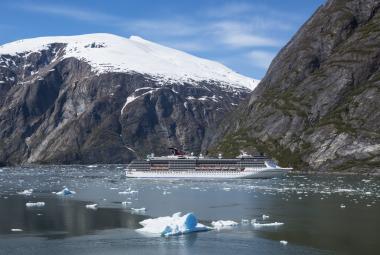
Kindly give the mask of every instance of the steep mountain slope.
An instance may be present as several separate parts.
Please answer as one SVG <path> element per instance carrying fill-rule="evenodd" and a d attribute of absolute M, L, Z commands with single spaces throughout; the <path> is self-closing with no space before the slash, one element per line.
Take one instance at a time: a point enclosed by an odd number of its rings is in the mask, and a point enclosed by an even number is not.
<path fill-rule="evenodd" d="M 235 111 L 229 122 L 234 124 L 220 128 L 218 138 L 224 137 L 213 150 L 233 154 L 240 148 L 251 150 L 259 150 L 269 153 L 285 165 L 292 165 L 299 169 L 310 170 L 343 171 L 364 171 L 369 172 L 379 170 L 380 166 L 380 20 L 380 1 L 368 0 L 353 1 L 331 0 L 318 9 L 314 15 L 309 19 L 273 61 L 266 75 L 249 100 Z"/>
<path fill-rule="evenodd" d="M 176 146 L 189 151 L 199 152 L 207 147 L 213 133 L 225 114 L 235 108 L 238 103 L 247 97 L 258 81 L 239 75 L 221 64 L 192 56 L 188 54 L 156 44 L 135 36 L 128 39 L 108 34 L 93 34 L 67 37 L 46 37 L 23 40 L 0 46 L 0 162 L 9 164 L 32 163 L 109 163 L 127 162 L 138 156 L 143 156 L 150 152 L 165 153 L 168 146 Z"/>

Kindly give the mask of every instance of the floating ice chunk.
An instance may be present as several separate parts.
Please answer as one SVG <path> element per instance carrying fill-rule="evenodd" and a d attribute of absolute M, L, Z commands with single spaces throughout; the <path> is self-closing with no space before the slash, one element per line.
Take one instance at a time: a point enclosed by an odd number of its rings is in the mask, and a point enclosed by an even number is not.
<path fill-rule="evenodd" d="M 371 195 L 373 193 L 369 192 L 365 192 L 366 195 Z"/>
<path fill-rule="evenodd" d="M 118 192 L 118 194 L 123 195 L 131 194 L 138 193 L 138 191 L 134 190 L 125 190 L 127 191 L 122 191 Z"/>
<path fill-rule="evenodd" d="M 250 221 L 247 219 L 242 219 L 241 222 L 241 224 L 245 225 L 250 224 Z"/>
<path fill-rule="evenodd" d="M 179 211 L 171 216 L 161 217 L 153 219 L 149 219 L 139 222 L 144 227 L 137 230 L 144 232 L 154 234 L 158 234 L 162 236 L 169 236 L 186 234 L 191 232 L 195 232 L 204 231 L 210 230 L 210 228 L 202 224 L 198 223 L 197 219 L 193 213 L 188 213 L 182 216 Z"/>
<path fill-rule="evenodd" d="M 341 204 L 340 207 L 341 208 L 343 209 L 347 207 L 343 204 Z"/>
<path fill-rule="evenodd" d="M 29 196 L 33 193 L 33 189 L 29 189 L 19 192 L 17 192 L 17 194 Z"/>
<path fill-rule="evenodd" d="M 338 192 L 355 192 L 355 190 L 353 189 L 341 188 L 339 188 L 335 191 Z"/>
<path fill-rule="evenodd" d="M 262 216 L 263 221 L 264 220 L 265 220 L 269 218 L 269 216 L 264 214 Z"/>
<path fill-rule="evenodd" d="M 282 240 L 279 242 L 284 245 L 287 245 L 288 243 L 288 241 Z"/>
<path fill-rule="evenodd" d="M 65 187 L 62 191 L 57 192 L 54 194 L 61 195 L 71 195 L 77 193 L 74 191 L 72 191 Z"/>
<path fill-rule="evenodd" d="M 231 228 L 229 227 L 237 226 L 238 224 L 237 222 L 229 220 L 217 220 L 219 221 L 215 221 L 211 222 L 211 224 L 214 228 L 218 229 L 225 228 Z"/>
<path fill-rule="evenodd" d="M 14 228 L 16 229 L 11 229 L 12 232 L 22 232 L 24 230 L 20 229 L 18 229 Z"/>
<path fill-rule="evenodd" d="M 91 168 L 96 168 L 98 166 L 96 165 L 89 165 L 86 167 Z"/>
<path fill-rule="evenodd" d="M 226 187 L 224 188 L 223 189 L 223 190 L 228 191 L 232 190 L 231 189 L 231 188 Z"/>
<path fill-rule="evenodd" d="M 28 202 L 27 204 L 26 202 L 26 207 L 41 207 L 45 206 L 45 203 L 43 202 L 34 202 L 36 203 L 32 202 Z"/>
<path fill-rule="evenodd" d="M 144 208 L 132 208 L 130 209 L 134 212 L 142 213 L 140 212 L 145 212 L 146 210 L 146 208 L 142 207 Z"/>
<path fill-rule="evenodd" d="M 85 208 L 89 209 L 96 210 L 98 205 L 99 204 L 89 204 L 85 206 L 87 207 Z"/>
<path fill-rule="evenodd" d="M 266 227 L 277 226 L 281 226 L 285 224 L 281 222 L 274 222 L 272 223 L 253 223 L 253 226 L 256 227 Z"/>

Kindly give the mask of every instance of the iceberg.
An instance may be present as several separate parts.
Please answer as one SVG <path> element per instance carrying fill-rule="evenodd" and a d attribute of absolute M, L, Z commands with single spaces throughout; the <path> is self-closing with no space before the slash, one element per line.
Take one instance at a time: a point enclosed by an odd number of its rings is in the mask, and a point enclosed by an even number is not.
<path fill-rule="evenodd" d="M 20 195 L 25 195 L 29 196 L 33 193 L 33 189 L 29 189 L 19 192 L 16 193 Z"/>
<path fill-rule="evenodd" d="M 55 193 L 57 195 L 62 195 L 66 196 L 67 195 L 71 195 L 77 193 L 74 191 L 72 191 L 65 187 L 63 190 Z"/>
<path fill-rule="evenodd" d="M 177 212 L 171 216 L 161 217 L 156 218 L 152 219 L 149 219 L 139 222 L 144 227 L 137 230 L 142 232 L 154 234 L 158 234 L 165 237 L 185 234 L 193 232 L 207 231 L 212 229 L 198 222 L 196 216 L 192 213 L 188 213 L 182 216 L 181 217 L 181 212 Z"/>
<path fill-rule="evenodd" d="M 235 226 L 239 225 L 238 224 L 237 222 L 229 220 L 217 220 L 219 221 L 215 221 L 211 222 L 211 224 L 214 228 L 218 229 L 225 228 L 229 228 Z"/>
<path fill-rule="evenodd" d="M 27 204 L 26 202 L 26 207 L 41 207 L 45 206 L 45 203 L 43 202 L 34 202 L 36 203 L 32 202 L 28 202 Z"/>

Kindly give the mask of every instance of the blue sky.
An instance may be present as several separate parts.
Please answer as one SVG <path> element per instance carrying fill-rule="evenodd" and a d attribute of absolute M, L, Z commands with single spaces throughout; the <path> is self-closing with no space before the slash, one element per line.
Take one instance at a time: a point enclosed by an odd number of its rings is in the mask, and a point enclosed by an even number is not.
<path fill-rule="evenodd" d="M 164 45 L 182 50 L 198 56 L 221 62 L 239 73 L 259 79 L 263 77 L 270 62 L 275 55 L 289 40 L 299 28 L 325 0 L 253 0 L 247 1 L 205 0 L 160 0 L 136 0 L 122 1 L 86 0 L 46 1 L 42 0 L 26 1 L 2 0 L 0 6 L 2 13 L 0 17 L 0 44 L 31 37 L 58 35 L 71 35 L 102 32 L 111 33 L 127 37 L 131 35 L 138 35 L 144 38 Z"/>

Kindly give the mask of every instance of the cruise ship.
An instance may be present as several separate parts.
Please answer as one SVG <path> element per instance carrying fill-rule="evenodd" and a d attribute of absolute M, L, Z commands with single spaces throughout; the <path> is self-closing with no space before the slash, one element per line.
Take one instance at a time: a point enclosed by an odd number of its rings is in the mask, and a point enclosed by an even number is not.
<path fill-rule="evenodd" d="M 187 155 L 183 152 L 175 148 L 168 148 L 172 151 L 172 155 L 155 157 L 154 154 L 148 156 L 146 160 L 133 160 L 127 167 L 126 172 L 126 176 L 130 178 L 162 178 L 211 179 L 217 179 L 221 178 L 228 179 L 236 179 L 271 178 L 283 176 L 293 168 L 285 168 L 281 167 L 264 155 L 254 156 L 249 155 L 243 152 L 237 158 L 224 158 L 219 154 L 219 158 L 210 158 L 202 156 Z"/>

